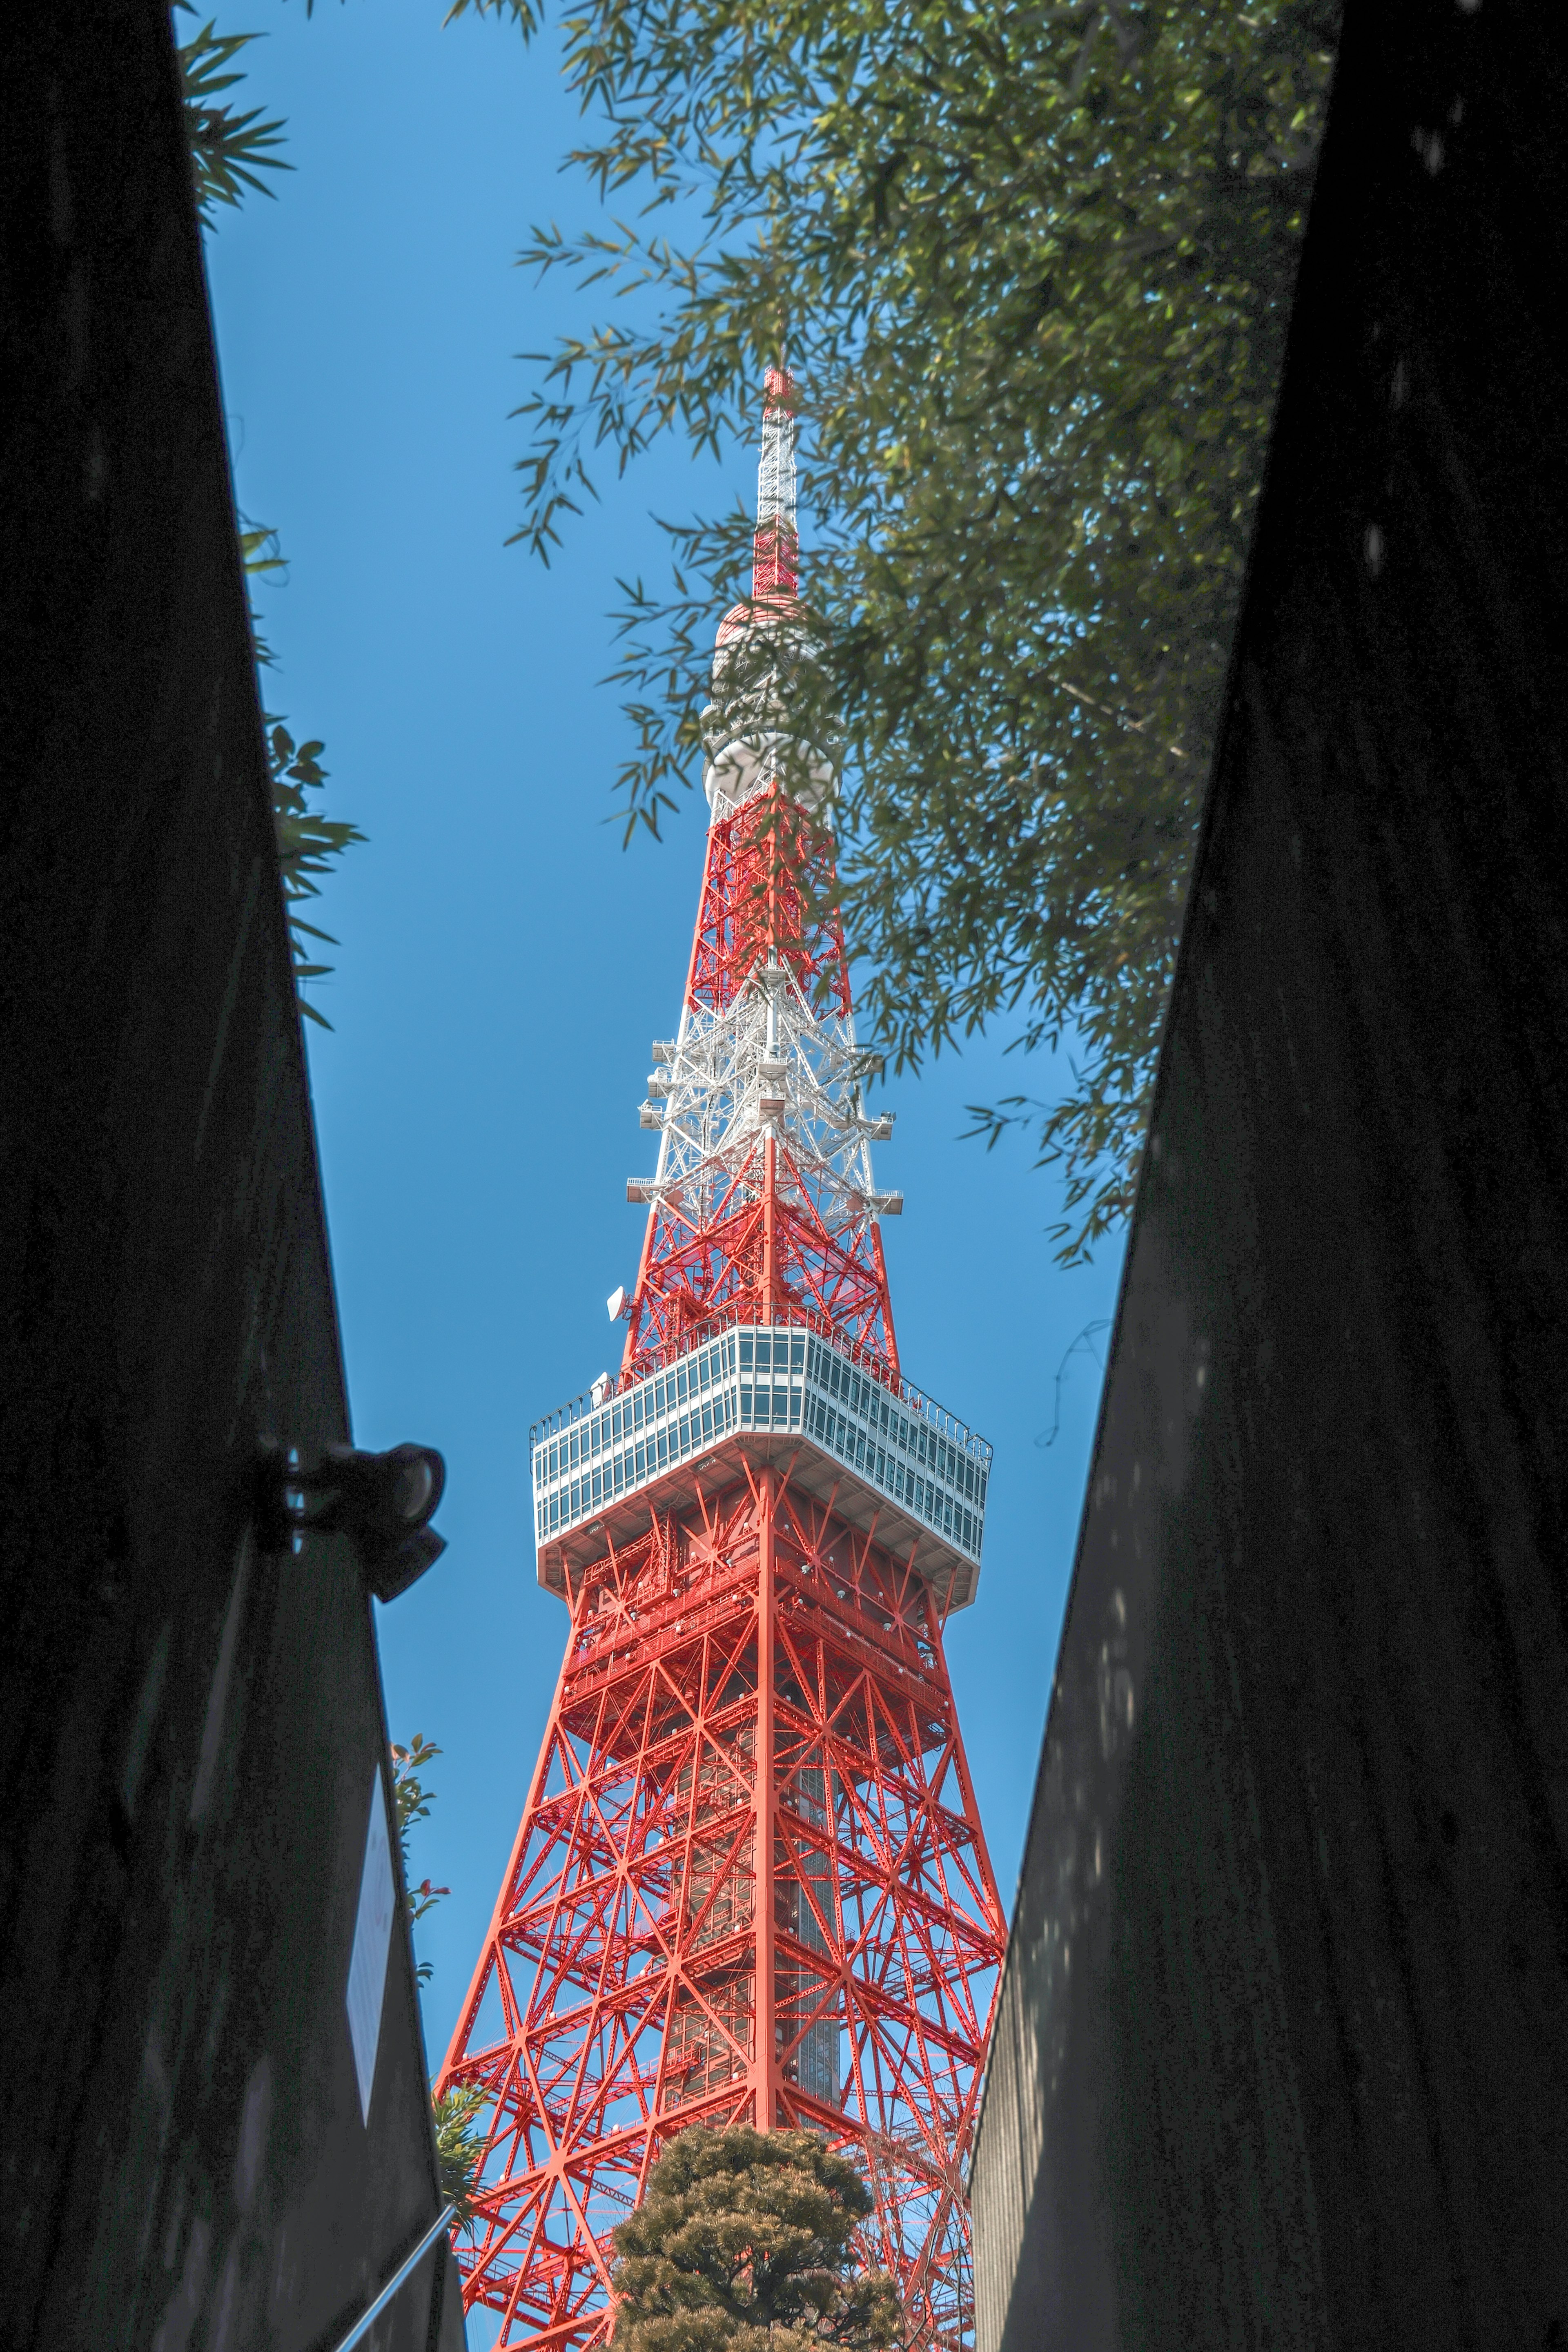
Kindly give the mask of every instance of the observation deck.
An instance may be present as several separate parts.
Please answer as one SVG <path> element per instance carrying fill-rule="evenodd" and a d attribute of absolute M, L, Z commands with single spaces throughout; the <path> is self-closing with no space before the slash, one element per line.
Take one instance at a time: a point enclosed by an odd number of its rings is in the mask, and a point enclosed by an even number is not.
<path fill-rule="evenodd" d="M 831 1506 L 836 1515 L 915 1563 L 945 1612 L 969 1605 L 977 1587 L 992 1446 L 906 1381 L 876 1376 L 813 1328 L 737 1325 L 624 1391 L 597 1402 L 591 1391 L 533 1425 L 530 1435 L 539 1582 L 559 1593 L 612 1542 L 625 1547 L 647 1528 L 655 1510 L 676 1510 L 717 1488 L 702 1475 L 718 1451 L 787 1468 L 794 1485 Z"/>

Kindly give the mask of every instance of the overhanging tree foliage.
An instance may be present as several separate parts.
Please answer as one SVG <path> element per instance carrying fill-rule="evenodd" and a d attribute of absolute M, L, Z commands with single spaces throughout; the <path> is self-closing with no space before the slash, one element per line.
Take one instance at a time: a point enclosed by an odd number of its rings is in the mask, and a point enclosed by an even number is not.
<path fill-rule="evenodd" d="M 883 2272 L 858 2268 L 853 2236 L 873 2202 L 855 2167 L 809 2131 L 764 2133 L 739 2125 L 721 2132 L 698 2126 L 679 2135 L 651 2171 L 643 2202 L 615 2231 L 616 2352 L 819 2352 L 826 2345 L 852 2352 L 881 2352 L 899 2340 L 902 2315 L 892 2279 Z"/>
<path fill-rule="evenodd" d="M 305 919 L 298 902 L 318 897 L 333 861 L 348 847 L 367 838 L 352 822 L 329 818 L 309 796 L 324 787 L 328 772 L 319 764 L 325 743 L 319 738 L 297 743 L 282 718 L 263 709 L 263 729 L 269 766 L 276 840 L 289 929 L 289 940 L 298 1000 L 302 1014 L 326 1028 L 331 1025 L 304 992 L 311 981 L 328 974 L 333 967 L 312 958 L 319 951 L 309 943 L 337 945 L 336 939 Z M 249 526 L 240 530 L 241 556 L 247 576 L 265 576 L 284 569 L 275 534 L 264 527 Z M 273 667 L 275 659 L 252 606 L 253 642 L 258 670 Z"/>
<path fill-rule="evenodd" d="M 215 227 L 221 205 L 237 206 L 248 192 L 275 193 L 260 173 L 293 168 L 274 152 L 281 144 L 283 123 L 257 108 L 246 110 L 232 96 L 245 77 L 235 62 L 256 34 L 220 34 L 211 19 L 177 48 L 195 195 L 204 229 Z M 281 717 L 263 711 L 275 822 L 298 1001 L 302 1013 L 323 1027 L 331 1025 L 305 994 L 308 983 L 332 970 L 318 959 L 319 944 L 337 944 L 332 936 L 306 919 L 298 902 L 316 898 L 333 860 L 365 835 L 354 824 L 327 817 L 310 797 L 326 783 L 320 739 L 297 742 Z M 241 558 L 249 579 L 275 578 L 287 569 L 275 533 L 263 526 L 243 525 L 240 533 Z M 257 667 L 271 667 L 274 660 L 253 605 L 251 614 Z M 172 0 L 175 13 L 195 14 L 190 0 Z"/>
<path fill-rule="evenodd" d="M 522 539 L 546 557 L 568 513 L 661 434 L 719 451 L 754 437 L 759 366 L 787 352 L 807 393 L 803 501 L 816 518 L 807 587 L 822 620 L 822 671 L 850 745 L 841 872 L 852 942 L 869 965 L 868 1013 L 903 1063 L 1007 1014 L 1024 1046 L 1071 1040 L 1077 1084 L 1061 1103 L 1008 1102 L 979 1113 L 990 1133 L 1024 1116 L 1065 1179 L 1064 1257 L 1082 1252 L 1125 1213 L 1273 398 L 1337 27 L 1335 0 L 1086 0 L 966 6 L 920 0 L 574 0 L 563 20 L 567 69 L 593 130 L 573 160 L 609 205 L 632 214 L 578 237 L 539 229 L 522 258 L 626 302 L 590 331 L 559 344 L 522 412 L 531 423 Z M 677 527 L 674 593 L 629 586 L 622 667 L 639 744 L 622 778 L 630 824 L 657 824 L 695 775 L 714 617 L 742 586 L 750 521 L 741 509 Z M 537 0 L 455 0 L 511 13 L 532 34 Z"/>
<path fill-rule="evenodd" d="M 222 35 L 211 19 L 177 49 L 198 207 L 204 227 L 215 226 L 219 205 L 238 206 L 248 189 L 271 195 L 276 192 L 259 173 L 293 168 L 274 151 L 282 143 L 282 120 L 265 120 L 262 108 L 242 110 L 230 95 L 246 78 L 235 60 L 259 35 Z M 175 13 L 195 14 L 192 0 L 172 0 Z"/>

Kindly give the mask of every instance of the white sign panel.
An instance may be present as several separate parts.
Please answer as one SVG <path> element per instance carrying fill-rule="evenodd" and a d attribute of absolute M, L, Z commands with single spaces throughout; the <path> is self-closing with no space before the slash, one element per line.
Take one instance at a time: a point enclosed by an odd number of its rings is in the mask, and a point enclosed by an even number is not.
<path fill-rule="evenodd" d="M 383 1777 L 378 1764 L 372 1775 L 369 1822 L 347 1992 L 348 2018 L 361 2103 L 362 2120 L 368 2122 L 380 2038 L 394 1894 Z"/>

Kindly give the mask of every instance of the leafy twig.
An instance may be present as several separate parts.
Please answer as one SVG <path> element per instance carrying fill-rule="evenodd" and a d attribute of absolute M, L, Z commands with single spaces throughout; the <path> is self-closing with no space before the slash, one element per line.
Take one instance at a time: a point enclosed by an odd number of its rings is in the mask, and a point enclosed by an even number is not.
<path fill-rule="evenodd" d="M 1062 1386 L 1072 1357 L 1082 1350 L 1089 1354 L 1101 1370 L 1104 1370 L 1103 1360 L 1093 1349 L 1092 1340 L 1097 1334 L 1111 1328 L 1108 1318 L 1100 1318 L 1088 1323 L 1065 1350 L 1055 1376 L 1055 1412 L 1051 1431 L 1036 1436 L 1034 1442 L 1037 1447 L 1047 1450 L 1055 1444 L 1061 1427 Z"/>
<path fill-rule="evenodd" d="M 435 1887 L 428 1877 L 415 1885 L 409 1876 L 408 1840 L 415 1823 L 428 1817 L 434 1795 L 417 1776 L 443 1750 L 416 1732 L 409 1747 L 392 1745 L 392 1778 L 397 1827 L 408 1898 L 411 1927 L 425 1916 L 439 1899 L 450 1894 L 450 1887 Z M 427 1982 L 433 1972 L 432 1963 L 423 1960 L 417 1965 L 416 1975 L 420 1983 Z"/>
<path fill-rule="evenodd" d="M 248 188 L 272 196 L 276 192 L 260 174 L 294 168 L 272 151 L 282 144 L 283 121 L 264 119 L 261 107 L 242 112 L 222 98 L 244 79 L 242 71 L 230 69 L 242 49 L 262 36 L 251 34 L 219 35 L 212 19 L 177 50 L 198 205 L 204 225 L 213 226 L 219 205 L 238 206 Z M 175 6 L 193 15 L 191 0 L 174 0 Z"/>

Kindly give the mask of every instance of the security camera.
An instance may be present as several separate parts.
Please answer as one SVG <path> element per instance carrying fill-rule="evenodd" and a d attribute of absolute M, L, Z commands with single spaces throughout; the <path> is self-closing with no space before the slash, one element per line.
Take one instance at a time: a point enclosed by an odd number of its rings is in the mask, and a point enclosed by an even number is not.
<path fill-rule="evenodd" d="M 262 1448 L 259 1462 L 258 1531 L 265 1549 L 291 1549 L 295 1531 L 306 1528 L 344 1533 L 355 1544 L 369 1587 L 382 1602 L 397 1598 L 419 1579 L 445 1549 L 444 1540 L 427 1525 L 442 1499 L 445 1475 L 444 1457 L 434 1449 L 405 1443 L 382 1453 L 329 1445 L 311 1465 L 289 1462 L 276 1445 Z"/>

